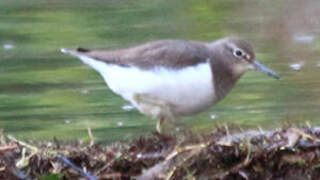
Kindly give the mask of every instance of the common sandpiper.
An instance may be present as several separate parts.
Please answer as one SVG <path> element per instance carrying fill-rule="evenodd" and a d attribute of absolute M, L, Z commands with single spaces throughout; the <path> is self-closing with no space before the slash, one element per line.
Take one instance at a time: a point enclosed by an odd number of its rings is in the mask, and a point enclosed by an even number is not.
<path fill-rule="evenodd" d="M 62 48 L 60 52 L 77 57 L 84 63 L 88 65 L 98 72 L 112 91 L 127 100 L 143 114 L 159 119 L 157 126 L 157 131 L 161 132 L 161 123 L 165 120 L 171 120 L 178 116 L 191 115 L 201 112 L 216 104 L 228 94 L 242 75 L 249 70 L 257 70 L 262 72 L 277 79 L 279 78 L 278 74 L 260 63 L 255 58 L 255 54 L 252 47 L 247 41 L 236 38 L 227 37 L 222 39 L 211 42 L 204 42 L 181 40 L 163 40 L 155 41 L 125 49 L 111 50 L 92 50 L 81 48 L 70 50 Z"/>

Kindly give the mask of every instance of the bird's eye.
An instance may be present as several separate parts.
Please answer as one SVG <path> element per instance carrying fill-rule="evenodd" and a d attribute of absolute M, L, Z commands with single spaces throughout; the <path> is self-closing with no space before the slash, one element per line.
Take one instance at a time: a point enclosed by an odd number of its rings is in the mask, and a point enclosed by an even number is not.
<path fill-rule="evenodd" d="M 243 51 L 239 49 L 235 49 L 233 53 L 234 55 L 234 56 L 238 57 L 242 57 L 244 55 Z"/>

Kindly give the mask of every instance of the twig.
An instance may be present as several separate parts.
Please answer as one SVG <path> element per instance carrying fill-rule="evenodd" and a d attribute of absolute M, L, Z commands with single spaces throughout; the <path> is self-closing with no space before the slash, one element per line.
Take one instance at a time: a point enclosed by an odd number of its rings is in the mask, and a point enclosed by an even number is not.
<path fill-rule="evenodd" d="M 12 174 L 16 176 L 17 178 L 25 180 L 31 180 L 31 178 L 30 178 L 21 171 L 16 167 L 12 166 L 8 166 L 8 168 Z"/>
<path fill-rule="evenodd" d="M 186 146 L 184 150 L 190 150 L 191 152 L 185 157 L 180 161 L 173 166 L 175 167 L 172 167 L 171 171 L 169 171 L 167 175 L 166 180 L 170 180 L 171 178 L 179 167 L 184 163 L 193 157 L 194 155 L 200 153 L 203 148 L 207 147 L 208 144 L 206 143 L 201 143 L 203 144 L 195 145 Z M 190 179 L 194 179 L 195 178 L 191 175 L 192 178 Z M 184 167 L 185 169 L 187 168 L 185 167 Z"/>
<path fill-rule="evenodd" d="M 32 152 L 32 154 L 36 154 L 36 153 L 40 152 L 40 149 L 35 146 L 29 144 L 23 141 L 19 140 L 18 141 L 15 137 L 8 135 L 8 139 L 10 139 L 10 140 L 15 142 L 24 147 L 31 150 Z M 57 151 L 53 150 L 51 150 L 47 149 L 46 152 L 47 153 L 51 155 L 56 155 L 57 153 Z"/>
<path fill-rule="evenodd" d="M 183 152 L 192 150 L 196 149 L 200 149 L 204 148 L 208 146 L 208 143 L 202 143 L 194 145 L 190 145 L 180 148 L 176 148 L 172 153 L 167 156 L 166 160 L 169 160 L 173 158 L 179 154 Z"/>
<path fill-rule="evenodd" d="M 13 150 L 19 147 L 15 144 L 13 145 L 9 145 L 0 147 L 0 152 L 6 151 Z"/>
<path fill-rule="evenodd" d="M 12 174 L 13 175 L 18 178 L 20 179 L 27 180 L 31 180 L 31 178 L 30 178 L 17 168 L 12 157 L 10 157 L 10 155 L 7 151 L 7 153 L 2 154 L 1 158 L 4 162 L 5 168 L 9 170 Z"/>
<path fill-rule="evenodd" d="M 12 140 L 12 141 L 16 142 L 25 147 L 32 150 L 32 151 L 37 152 L 38 150 L 38 148 L 27 143 L 22 141 L 18 140 L 12 136 L 8 135 L 8 139 Z"/>
<path fill-rule="evenodd" d="M 94 144 L 94 139 L 95 139 L 93 135 L 92 130 L 89 126 L 87 129 L 88 131 L 88 135 L 90 139 L 90 143 L 89 146 L 93 146 Z"/>
<path fill-rule="evenodd" d="M 121 179 L 122 175 L 121 173 L 112 173 L 108 174 L 105 174 L 100 176 L 99 178 L 104 179 Z"/>
<path fill-rule="evenodd" d="M 97 178 L 90 174 L 91 173 L 85 172 L 80 168 L 78 167 L 74 164 L 68 159 L 67 158 L 60 155 L 55 156 L 58 157 L 56 158 L 63 162 L 76 171 L 82 176 L 89 180 L 97 180 Z"/>

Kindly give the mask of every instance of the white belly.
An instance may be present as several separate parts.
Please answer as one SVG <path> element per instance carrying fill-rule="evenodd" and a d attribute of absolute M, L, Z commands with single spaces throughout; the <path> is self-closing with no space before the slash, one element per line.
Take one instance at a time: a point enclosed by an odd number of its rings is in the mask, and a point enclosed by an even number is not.
<path fill-rule="evenodd" d="M 136 106 L 138 105 L 134 101 L 133 95 L 136 94 L 148 94 L 147 95 L 168 103 L 174 107 L 174 114 L 179 115 L 190 114 L 201 111 L 209 107 L 213 104 L 215 95 L 214 94 L 214 90 L 210 65 L 208 62 L 199 64 L 195 66 L 191 66 L 178 70 L 172 69 L 168 69 L 161 67 L 156 67 L 152 69 L 144 70 L 133 67 L 126 67 L 115 65 L 106 64 L 87 57 L 80 57 L 81 60 L 96 70 L 101 74 L 111 90 L 117 94 L 118 94 Z"/>

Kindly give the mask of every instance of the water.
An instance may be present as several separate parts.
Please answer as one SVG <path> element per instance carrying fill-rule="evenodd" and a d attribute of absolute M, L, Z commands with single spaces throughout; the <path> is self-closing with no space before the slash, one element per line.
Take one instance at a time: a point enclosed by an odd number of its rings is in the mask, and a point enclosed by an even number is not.
<path fill-rule="evenodd" d="M 156 122 L 141 115 L 135 110 L 131 111 L 121 108 L 128 103 L 110 92 L 99 75 L 93 70 L 74 58 L 63 55 L 59 52 L 60 47 L 73 48 L 79 46 L 91 48 L 123 48 L 157 39 L 188 39 L 208 41 L 231 35 L 242 37 L 253 43 L 259 60 L 279 73 L 282 78 L 278 81 L 255 72 L 247 73 L 225 99 L 207 112 L 180 120 L 180 126 L 203 132 L 212 129 L 217 125 L 226 123 L 244 128 L 256 128 L 260 126 L 265 129 L 279 127 L 285 122 L 296 124 L 306 124 L 319 125 L 320 105 L 319 55 L 320 49 L 319 36 L 320 32 L 319 11 L 320 5 L 316 0 L 304 2 L 283 0 L 275 2 L 271 1 L 201 0 L 164 0 L 149 1 L 145 0 L 94 0 L 69 1 L 59 0 L 55 1 L 43 0 L 2 0 L 0 5 L 0 128 L 7 134 L 11 134 L 24 139 L 51 139 L 55 136 L 59 139 L 87 139 L 87 127 L 91 128 L 97 140 L 108 142 L 116 140 L 126 140 L 153 130 Z M 292 68 L 291 64 L 304 64 L 299 69 Z"/>

